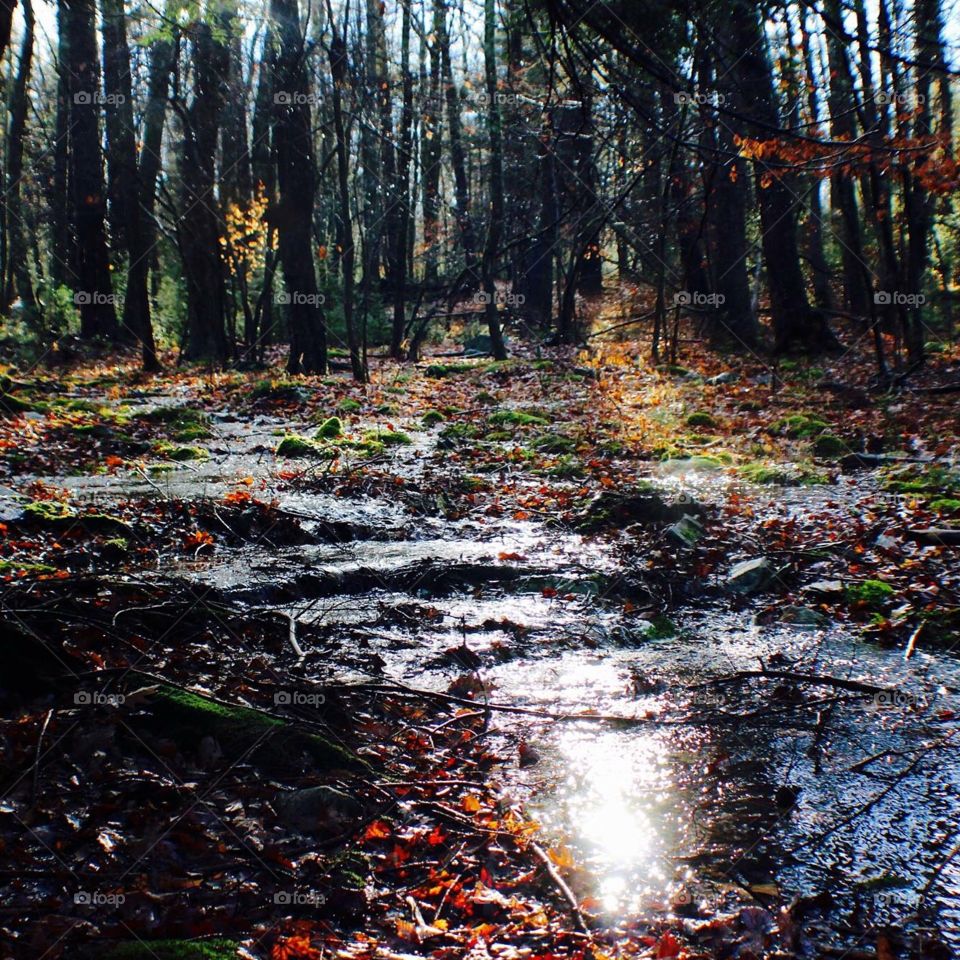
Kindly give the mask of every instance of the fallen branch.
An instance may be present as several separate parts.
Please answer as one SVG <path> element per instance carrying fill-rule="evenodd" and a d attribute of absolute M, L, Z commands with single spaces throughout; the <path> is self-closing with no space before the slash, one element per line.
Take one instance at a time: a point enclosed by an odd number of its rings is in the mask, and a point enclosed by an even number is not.
<path fill-rule="evenodd" d="M 541 860 L 555 885 L 563 895 L 569 904 L 578 928 L 582 933 L 589 933 L 589 928 L 581 912 L 575 895 L 560 874 L 546 852 L 536 843 L 530 842 L 529 847 L 534 854 Z"/>
<path fill-rule="evenodd" d="M 882 687 L 858 681 L 821 675 L 796 673 L 792 671 L 765 670 L 739 671 L 734 674 L 714 679 L 698 686 L 717 685 L 736 682 L 743 679 L 761 678 L 786 680 L 801 683 L 824 686 L 830 686 L 855 692 L 875 694 L 880 693 L 893 693 L 892 688 Z"/>

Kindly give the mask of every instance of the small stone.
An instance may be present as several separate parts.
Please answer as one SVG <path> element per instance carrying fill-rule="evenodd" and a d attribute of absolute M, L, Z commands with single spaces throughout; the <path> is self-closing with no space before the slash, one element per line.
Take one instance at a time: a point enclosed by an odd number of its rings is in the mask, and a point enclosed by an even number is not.
<path fill-rule="evenodd" d="M 321 785 L 279 794 L 272 802 L 283 824 L 302 833 L 336 835 L 343 832 L 363 814 L 363 807 L 357 800 L 345 793 L 332 787 Z"/>
<path fill-rule="evenodd" d="M 844 586 L 842 581 L 822 579 L 814 582 L 804 587 L 804 592 L 814 594 L 826 598 L 838 598 L 844 594 Z"/>
<path fill-rule="evenodd" d="M 706 380 L 706 384 L 711 385 L 719 385 L 738 382 L 740 378 L 739 375 L 732 371 L 726 371 Z"/>
<path fill-rule="evenodd" d="M 684 514 L 678 521 L 666 529 L 666 535 L 680 546 L 693 547 L 704 533 L 703 525 L 697 517 L 689 514 Z"/>
<path fill-rule="evenodd" d="M 774 577 L 776 572 L 771 563 L 764 557 L 743 561 L 735 565 L 731 570 L 727 580 L 727 587 L 733 592 L 746 595 L 758 592 L 766 587 Z"/>
<path fill-rule="evenodd" d="M 810 607 L 794 606 L 787 606 L 780 613 L 779 621 L 799 626 L 822 627 L 828 626 L 830 622 L 829 618 L 821 612 Z"/>

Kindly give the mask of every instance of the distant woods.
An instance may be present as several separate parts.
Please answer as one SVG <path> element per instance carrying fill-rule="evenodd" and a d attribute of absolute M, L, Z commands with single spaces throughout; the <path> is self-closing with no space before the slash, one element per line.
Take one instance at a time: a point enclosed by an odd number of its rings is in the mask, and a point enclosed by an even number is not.
<path fill-rule="evenodd" d="M 659 357 L 685 318 L 720 349 L 814 352 L 838 347 L 836 320 L 873 343 L 880 376 L 922 366 L 929 341 L 953 334 L 960 278 L 957 136 L 957 33 L 941 0 L 825 0 L 809 3 L 529 0 L 227 0 L 130 4 L 115 0 L 0 0 L 0 80 L 7 107 L 2 147 L 4 187 L 0 207 L 0 306 L 7 338 L 32 337 L 42 348 L 67 333 L 138 348 L 146 370 L 159 368 L 160 347 L 177 347 L 179 357 L 223 366 L 260 364 L 270 344 L 287 344 L 290 373 L 323 373 L 338 354 L 357 380 L 367 379 L 370 351 L 414 360 L 438 326 L 455 319 L 482 331 L 491 355 L 505 358 L 511 337 L 572 346 L 587 336 L 593 298 L 636 290 L 635 327 Z"/>

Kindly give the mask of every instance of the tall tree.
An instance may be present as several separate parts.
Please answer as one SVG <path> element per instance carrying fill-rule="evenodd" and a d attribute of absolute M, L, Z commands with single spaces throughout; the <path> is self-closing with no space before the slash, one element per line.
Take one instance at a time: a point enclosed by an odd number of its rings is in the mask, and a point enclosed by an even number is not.
<path fill-rule="evenodd" d="M 110 272 L 105 222 L 106 200 L 99 122 L 101 95 L 96 41 L 94 0 L 64 0 L 63 7 L 66 16 L 60 27 L 66 29 L 67 57 L 64 67 L 67 71 L 70 109 L 70 186 L 76 245 L 76 301 L 80 308 L 81 336 L 89 338 L 99 336 L 116 337 L 118 329 Z"/>
<path fill-rule="evenodd" d="M 500 108 L 498 96 L 496 42 L 496 0 L 484 0 L 484 49 L 485 83 L 490 146 L 489 173 L 488 177 L 490 198 L 486 240 L 483 251 L 481 265 L 481 276 L 485 297 L 485 313 L 491 345 L 491 352 L 496 360 L 505 360 L 507 356 L 498 311 L 495 271 L 500 245 L 504 213 L 503 152 Z"/>
<path fill-rule="evenodd" d="M 127 256 L 127 283 L 122 315 L 121 338 L 134 338 L 140 347 L 144 370 L 157 370 L 159 366 L 152 328 L 146 271 L 133 262 L 147 258 L 149 249 L 144 241 L 144 227 L 138 176 L 130 59 L 123 0 L 101 0 L 104 76 L 106 100 L 110 218 L 114 242 Z"/>
<path fill-rule="evenodd" d="M 288 295 L 288 314 L 290 326 L 290 351 L 287 368 L 291 373 L 323 373 L 327 366 L 326 324 L 318 289 L 311 250 L 311 229 L 316 180 L 311 121 L 311 94 L 305 61 L 305 47 L 297 0 L 271 0 L 271 13 L 277 38 L 274 83 L 274 145 L 276 153 L 279 202 L 272 218 L 277 227 L 281 261 Z"/>
<path fill-rule="evenodd" d="M 193 55 L 193 96 L 188 108 L 177 102 L 183 135 L 180 153 L 181 207 L 177 234 L 186 282 L 188 306 L 188 325 L 185 355 L 189 359 L 208 359 L 224 364 L 229 354 L 225 327 L 226 307 L 225 270 L 220 241 L 222 219 L 218 210 L 216 192 L 216 154 L 220 119 L 225 95 L 225 79 L 228 75 L 229 48 L 220 38 L 223 30 L 214 31 L 209 23 L 196 20 L 190 27 Z"/>

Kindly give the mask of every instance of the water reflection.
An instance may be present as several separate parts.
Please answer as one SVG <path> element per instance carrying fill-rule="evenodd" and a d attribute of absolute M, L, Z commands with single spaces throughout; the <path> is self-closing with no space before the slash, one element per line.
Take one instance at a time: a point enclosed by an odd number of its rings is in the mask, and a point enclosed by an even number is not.
<path fill-rule="evenodd" d="M 668 848 L 666 804 L 670 793 L 670 771 L 664 748 L 656 736 L 635 731 L 630 733 L 567 729 L 558 735 L 556 760 L 561 776 L 550 796 L 542 798 L 540 816 L 548 831 L 565 834 L 576 862 L 582 869 L 578 893 L 593 900 L 597 908 L 608 914 L 623 916 L 639 913 L 650 895 L 661 897 L 672 880 L 663 866 L 664 851 Z"/>

